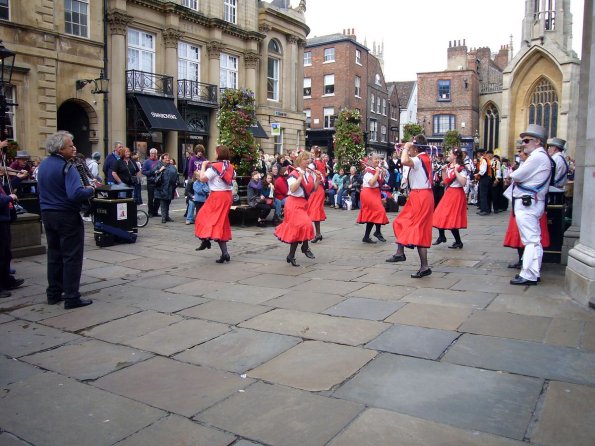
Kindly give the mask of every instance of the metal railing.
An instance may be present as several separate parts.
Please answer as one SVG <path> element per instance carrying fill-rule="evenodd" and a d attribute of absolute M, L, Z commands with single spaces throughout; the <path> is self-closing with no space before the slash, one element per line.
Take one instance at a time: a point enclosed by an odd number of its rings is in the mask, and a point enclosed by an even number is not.
<path fill-rule="evenodd" d="M 480 86 L 480 94 L 498 93 L 502 91 L 503 87 L 502 83 L 481 83 Z"/>
<path fill-rule="evenodd" d="M 203 83 L 196 81 L 183 79 L 178 81 L 178 89 L 177 93 L 178 99 L 184 99 L 204 103 L 215 105 L 218 105 L 217 85 Z"/>
<path fill-rule="evenodd" d="M 173 77 L 159 74 L 146 72 L 135 70 L 128 70 L 126 73 L 126 89 L 127 93 L 139 93 L 156 95 L 160 96 L 173 97 Z"/>

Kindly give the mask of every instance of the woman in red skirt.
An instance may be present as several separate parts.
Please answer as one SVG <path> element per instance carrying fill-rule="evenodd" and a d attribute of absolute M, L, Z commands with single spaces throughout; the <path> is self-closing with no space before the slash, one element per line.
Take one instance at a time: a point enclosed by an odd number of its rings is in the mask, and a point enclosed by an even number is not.
<path fill-rule="evenodd" d="M 432 274 L 427 259 L 427 249 L 431 246 L 432 236 L 432 218 L 434 207 L 434 199 L 432 189 L 432 171 L 431 160 L 425 151 L 428 146 L 425 136 L 420 134 L 415 137 L 413 142 L 407 142 L 401 153 L 401 164 L 410 168 L 407 179 L 410 191 L 406 204 L 393 222 L 393 227 L 397 244 L 397 252 L 385 261 L 390 262 L 398 262 L 405 261 L 404 246 L 412 247 L 417 246 L 418 253 L 420 258 L 420 268 L 416 273 L 411 274 L 411 278 L 421 278 Z"/>
<path fill-rule="evenodd" d="M 308 197 L 311 197 L 313 192 L 319 187 L 318 176 L 307 169 L 311 159 L 309 152 L 305 151 L 297 156 L 295 163 L 298 167 L 290 172 L 287 179 L 288 187 L 288 194 L 284 210 L 285 217 L 283 221 L 275 230 L 275 236 L 284 243 L 290 244 L 290 250 L 286 260 L 295 267 L 299 266 L 296 262 L 295 255 L 298 244 L 302 244 L 301 251 L 309 258 L 314 259 L 315 257 L 311 250 L 309 249 L 308 242 L 314 238 L 314 231 L 312 225 L 312 221 L 308 214 Z"/>
<path fill-rule="evenodd" d="M 467 209 L 466 196 L 464 190 L 468 177 L 464 164 L 462 152 L 458 149 L 453 149 L 449 154 L 447 159 L 450 163 L 443 167 L 443 181 L 447 188 L 445 193 L 434 212 L 432 225 L 439 230 L 439 238 L 432 244 L 435 245 L 446 242 L 445 229 L 450 230 L 456 241 L 448 248 L 455 249 L 463 249 L 463 244 L 460 237 L 459 229 L 467 228 Z"/>
<path fill-rule="evenodd" d="M 312 166 L 310 164 L 310 169 L 316 172 L 321 186 L 316 189 L 308 199 L 308 215 L 314 224 L 316 233 L 312 243 L 316 243 L 323 239 L 321 232 L 321 221 L 326 221 L 326 216 L 324 207 L 326 196 L 324 188 L 322 186 L 326 181 L 326 166 L 324 162 L 321 158 L 321 149 L 317 146 L 313 146 L 312 153 L 315 158 Z"/>
<path fill-rule="evenodd" d="M 384 170 L 379 167 L 379 157 L 374 154 L 370 160 L 372 164 L 365 167 L 362 183 L 362 187 L 360 195 L 360 210 L 357 219 L 357 223 L 366 225 L 365 235 L 361 242 L 368 243 L 377 243 L 369 237 L 373 226 L 377 226 L 373 236 L 382 242 L 386 242 L 381 232 L 381 225 L 385 225 L 389 222 L 382 201 L 380 191 L 380 185 L 384 183 Z"/>
<path fill-rule="evenodd" d="M 230 257 L 227 248 L 227 241 L 231 240 L 232 236 L 229 218 L 229 211 L 232 204 L 232 184 L 235 177 L 235 170 L 229 161 L 230 157 L 230 150 L 224 146 L 216 147 L 217 161 L 212 163 L 203 162 L 198 179 L 202 182 L 208 182 L 210 193 L 205 203 L 197 214 L 195 226 L 195 234 L 202 242 L 197 251 L 211 248 L 211 240 L 217 241 L 221 251 L 221 257 L 215 262 L 219 263 L 230 262 Z"/>

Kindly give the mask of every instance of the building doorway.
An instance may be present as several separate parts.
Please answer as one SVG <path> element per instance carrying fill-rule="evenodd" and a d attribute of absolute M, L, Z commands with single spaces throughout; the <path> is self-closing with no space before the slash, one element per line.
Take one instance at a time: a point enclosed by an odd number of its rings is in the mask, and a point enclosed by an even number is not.
<path fill-rule="evenodd" d="M 68 100 L 59 107 L 57 115 L 57 124 L 58 130 L 65 130 L 71 133 L 74 137 L 74 143 L 77 149 L 77 153 L 83 153 L 86 158 L 90 158 L 92 153 L 91 149 L 90 132 L 90 122 L 89 117 L 85 109 L 80 105 L 72 100 Z"/>

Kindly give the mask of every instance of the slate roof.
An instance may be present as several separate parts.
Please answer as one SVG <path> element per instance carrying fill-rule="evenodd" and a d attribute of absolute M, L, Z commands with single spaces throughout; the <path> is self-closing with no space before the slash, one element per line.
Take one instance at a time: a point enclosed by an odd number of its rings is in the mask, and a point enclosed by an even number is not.
<path fill-rule="evenodd" d="M 416 81 L 406 81 L 402 82 L 393 82 L 397 90 L 397 94 L 399 99 L 399 103 L 402 108 L 407 108 L 410 100 L 411 95 L 413 91 Z"/>

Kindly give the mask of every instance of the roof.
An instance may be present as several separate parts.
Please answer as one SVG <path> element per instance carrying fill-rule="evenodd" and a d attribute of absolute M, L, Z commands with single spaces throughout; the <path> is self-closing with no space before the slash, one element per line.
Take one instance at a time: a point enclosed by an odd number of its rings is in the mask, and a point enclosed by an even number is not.
<path fill-rule="evenodd" d="M 410 99 L 416 83 L 416 81 L 405 81 L 403 82 L 394 82 L 395 87 L 397 90 L 397 95 L 399 99 L 399 103 L 403 106 L 408 106 Z"/>
<path fill-rule="evenodd" d="M 358 42 L 357 41 L 355 36 L 338 33 L 330 34 L 331 35 L 320 36 L 309 38 L 307 40 L 306 47 L 312 47 L 326 45 L 331 43 L 344 42 L 350 42 L 368 51 L 368 48 Z"/>

